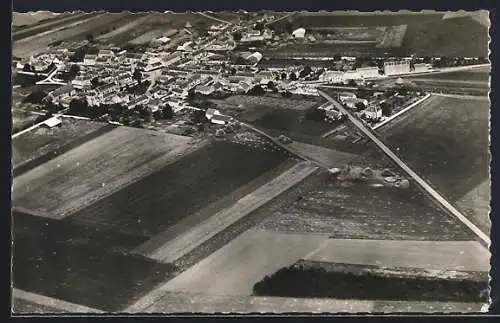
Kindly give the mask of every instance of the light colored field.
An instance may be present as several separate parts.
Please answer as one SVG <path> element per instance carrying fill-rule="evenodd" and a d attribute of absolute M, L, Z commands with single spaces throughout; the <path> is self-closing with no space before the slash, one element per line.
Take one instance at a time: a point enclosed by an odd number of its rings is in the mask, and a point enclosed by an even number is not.
<path fill-rule="evenodd" d="M 287 147 L 299 152 L 301 155 L 306 156 L 330 168 L 335 167 L 340 167 L 357 157 L 356 155 L 348 153 L 338 151 L 318 146 L 308 144 L 300 142 L 293 142 L 287 145 Z"/>
<path fill-rule="evenodd" d="M 222 295 L 215 295 L 200 293 L 184 293 L 172 292 L 167 294 L 154 304 L 141 312 L 146 313 L 368 313 L 466 313 L 480 312 L 483 305 L 482 303 L 429 302 L 387 301 L 355 300 L 351 299 L 347 300 L 341 299 L 312 298 L 266 297 Z"/>
<path fill-rule="evenodd" d="M 276 197 L 300 182 L 313 173 L 318 168 L 308 163 L 303 162 L 296 165 L 280 175 L 239 200 L 232 205 L 215 214 L 205 221 L 188 231 L 182 234 L 146 255 L 155 260 L 168 263 L 173 262 L 202 244 L 232 224 L 246 216 L 251 212 L 267 203 Z"/>
<path fill-rule="evenodd" d="M 474 222 L 483 231 L 489 235 L 491 227 L 491 222 L 489 216 L 490 210 L 491 188 L 490 186 L 491 184 L 489 180 L 487 180 L 482 183 L 472 190 L 462 198 L 456 202 L 460 208 L 464 210 L 469 216 L 472 222 Z"/>
<path fill-rule="evenodd" d="M 323 235 L 285 234 L 256 230 L 249 230 L 241 235 L 225 246 L 200 262 L 136 302 L 127 310 L 136 311 L 141 311 L 154 303 L 169 292 L 200 292 L 212 295 L 251 295 L 253 291 L 253 286 L 267 275 L 271 275 L 280 269 L 291 265 L 309 252 L 317 248 L 328 237 Z"/>
<path fill-rule="evenodd" d="M 405 267 L 444 270 L 483 271 L 489 271 L 490 266 L 489 261 L 490 253 L 476 241 L 405 241 L 371 240 L 332 239 L 326 241 L 316 250 L 304 258 L 306 260 L 337 263 L 368 265 L 375 265 L 387 267 Z"/>
<path fill-rule="evenodd" d="M 47 11 L 40 11 L 38 12 L 34 12 L 20 13 L 14 12 L 12 15 L 12 25 L 15 26 L 27 26 L 36 24 L 43 20 L 52 18 L 56 17 L 61 13 L 55 13 Z"/>
<path fill-rule="evenodd" d="M 90 141 L 39 166 L 14 179 L 13 188 L 13 206 L 40 215 L 60 219 L 93 202 L 116 191 L 122 187 L 131 183 L 159 169 L 180 156 L 197 147 L 191 144 L 191 138 L 167 134 L 162 134 L 141 129 L 121 127 Z"/>

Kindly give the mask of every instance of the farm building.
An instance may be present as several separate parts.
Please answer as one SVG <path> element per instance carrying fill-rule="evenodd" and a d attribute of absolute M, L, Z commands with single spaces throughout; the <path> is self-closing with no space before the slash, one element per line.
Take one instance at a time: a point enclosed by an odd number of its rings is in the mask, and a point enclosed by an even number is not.
<path fill-rule="evenodd" d="M 208 120 L 211 120 L 213 116 L 217 115 L 221 115 L 221 113 L 216 109 L 210 108 L 206 111 L 205 115 Z"/>
<path fill-rule="evenodd" d="M 326 71 L 319 76 L 319 79 L 320 81 L 324 81 L 332 83 L 340 83 L 344 81 L 344 72 L 338 71 Z"/>
<path fill-rule="evenodd" d="M 342 102 L 343 101 L 347 99 L 355 99 L 356 97 L 357 96 L 353 93 L 349 92 L 343 92 L 339 94 L 339 98 Z"/>
<path fill-rule="evenodd" d="M 214 124 L 222 125 L 226 125 L 230 123 L 232 119 L 232 118 L 227 116 L 216 114 L 212 116 L 213 117 L 209 120 Z"/>
<path fill-rule="evenodd" d="M 417 73 L 429 71 L 430 67 L 430 65 L 428 64 L 422 63 L 418 63 L 414 65 L 414 72 Z"/>
<path fill-rule="evenodd" d="M 62 121 L 59 118 L 55 117 L 51 117 L 43 122 L 42 125 L 43 126 L 47 127 L 47 128 L 51 129 L 58 126 L 62 125 Z"/>
<path fill-rule="evenodd" d="M 304 28 L 299 28 L 297 29 L 292 32 L 292 36 L 295 38 L 304 38 L 306 31 Z"/>
<path fill-rule="evenodd" d="M 404 61 L 394 61 L 384 62 L 384 74 L 387 75 L 394 75 L 410 73 L 410 62 L 406 60 L 402 60 Z"/>

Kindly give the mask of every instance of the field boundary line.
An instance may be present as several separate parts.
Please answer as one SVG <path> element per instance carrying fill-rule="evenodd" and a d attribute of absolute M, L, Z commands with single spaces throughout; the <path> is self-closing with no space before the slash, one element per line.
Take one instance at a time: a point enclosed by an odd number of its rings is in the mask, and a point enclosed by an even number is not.
<path fill-rule="evenodd" d="M 376 130 L 381 127 L 393 120 L 404 113 L 412 109 L 426 100 L 432 96 L 429 92 L 424 97 L 415 102 L 407 107 L 386 119 L 373 127 L 371 129 Z"/>
<path fill-rule="evenodd" d="M 56 308 L 63 311 L 73 313 L 105 313 L 104 311 L 82 305 L 42 295 L 29 292 L 15 288 L 13 288 L 12 294 L 12 298 L 15 299 L 15 298 L 35 303 L 39 305 L 51 307 Z"/>
<path fill-rule="evenodd" d="M 335 105 L 336 105 L 339 110 L 347 115 L 353 124 L 358 128 L 371 140 L 389 157 L 413 179 L 418 184 L 448 211 L 448 213 L 459 220 L 475 234 L 481 241 L 486 248 L 489 248 L 491 241 L 488 235 L 486 234 L 474 224 L 449 202 L 436 191 L 430 185 L 408 166 L 395 154 L 379 139 L 360 121 L 354 117 L 341 104 L 325 93 L 319 90 L 320 95 L 327 99 Z"/>

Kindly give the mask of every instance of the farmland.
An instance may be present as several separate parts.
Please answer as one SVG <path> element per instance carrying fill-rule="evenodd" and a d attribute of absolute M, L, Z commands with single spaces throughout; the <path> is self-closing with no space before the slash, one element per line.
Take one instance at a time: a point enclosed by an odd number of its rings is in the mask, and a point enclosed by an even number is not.
<path fill-rule="evenodd" d="M 489 70 L 486 70 L 474 68 L 466 71 L 459 71 L 446 73 L 432 74 L 409 76 L 408 79 L 411 80 L 414 78 L 425 79 L 436 79 L 454 81 L 488 81 L 490 72 Z"/>
<path fill-rule="evenodd" d="M 98 227 L 75 227 L 67 223 L 62 224 L 58 221 L 14 213 L 14 227 L 15 241 L 13 259 L 14 287 L 24 290 L 74 303 L 109 311 L 117 311 L 125 304 L 135 299 L 158 283 L 168 278 L 172 273 L 174 269 L 171 265 L 159 264 L 139 257 L 122 255 L 109 248 L 109 232 L 100 232 Z M 134 241 L 129 237 L 121 237 L 123 241 Z"/>
<path fill-rule="evenodd" d="M 62 118 L 62 123 L 59 127 L 48 129 L 44 127 L 40 127 L 14 138 L 12 144 L 12 159 L 14 168 L 23 167 L 28 163 L 31 164 L 30 168 L 35 167 L 42 163 L 37 162 L 38 158 L 45 156 L 52 158 L 65 151 L 67 151 L 90 139 L 114 128 L 114 126 L 83 120 Z M 16 115 L 16 110 L 12 113 Z"/>
<path fill-rule="evenodd" d="M 397 150 L 400 157 L 407 162 L 409 166 L 423 176 L 450 200 L 455 201 L 488 178 L 488 132 L 489 104 L 488 100 L 474 100 L 437 96 L 433 96 L 415 109 L 405 115 L 381 131 L 381 135 L 389 146 Z"/>
<path fill-rule="evenodd" d="M 28 57 L 33 53 L 44 49 L 54 42 L 66 40 L 71 41 L 71 40 L 76 41 L 85 39 L 87 35 L 93 33 L 100 28 L 110 28 L 121 19 L 127 18 L 128 13 L 103 13 L 90 17 L 86 17 L 86 19 L 71 23 L 71 24 L 54 29 L 49 29 L 48 31 L 28 37 L 13 43 L 13 56 L 21 58 Z"/>
<path fill-rule="evenodd" d="M 285 297 L 325 297 L 367 300 L 429 301 L 460 302 L 486 302 L 487 272 L 472 278 L 458 279 L 435 277 L 395 277 L 365 272 L 363 266 L 357 270 L 346 271 L 346 265 L 341 264 L 329 266 L 326 271 L 323 267 L 305 266 L 301 263 L 281 269 L 273 275 L 264 279 L 255 285 L 254 290 L 256 295 L 278 296 Z"/>
<path fill-rule="evenodd" d="M 464 57 L 487 56 L 488 32 L 487 27 L 471 17 L 466 16 L 447 19 L 442 19 L 444 13 L 398 13 L 388 14 L 366 13 L 351 14 L 323 13 L 300 13 L 294 16 L 292 22 L 294 28 L 302 27 L 306 28 L 331 27 L 373 27 L 408 25 L 400 47 L 382 48 L 378 49 L 371 45 L 364 47 L 344 47 L 336 45 L 315 44 L 318 48 L 311 47 L 312 50 L 307 51 L 307 46 L 282 50 L 284 56 L 288 52 L 290 56 L 306 52 L 313 57 L 314 52 L 318 53 L 336 52 L 347 55 L 360 54 L 384 54 L 384 52 L 401 55 L 408 55 L 413 53 L 417 55 L 440 56 L 460 56 Z M 275 24 L 278 31 L 286 25 L 286 19 Z"/>
<path fill-rule="evenodd" d="M 25 13 L 13 12 L 12 17 L 12 26 L 20 29 L 28 27 L 35 24 L 39 24 L 51 22 L 69 15 L 70 14 L 61 14 L 45 11 L 40 11 L 38 12 L 31 12 Z"/>
<path fill-rule="evenodd" d="M 263 172 L 276 166 L 286 158 L 282 152 L 253 151 L 249 148 L 231 143 L 215 142 L 197 150 L 169 165 L 154 172 L 131 185 L 95 203 L 71 216 L 76 221 L 91 224 L 97 224 L 117 231 L 150 237 L 161 232 L 172 225 L 248 182 Z"/>
<path fill-rule="evenodd" d="M 125 185 L 162 167 L 172 159 L 190 148 L 190 138 L 164 134 L 157 134 L 153 132 L 130 128 L 121 127 L 109 132 L 51 160 L 47 163 L 29 171 L 14 180 L 13 191 L 13 205 L 29 212 L 48 217 L 62 218 L 104 196 L 112 193 Z"/>
<path fill-rule="evenodd" d="M 273 274 L 282 267 L 291 265 L 304 256 L 318 247 L 325 238 L 324 236 L 312 236 L 293 234 L 277 234 L 263 231 L 249 230 L 222 248 L 167 283 L 164 289 L 170 291 L 199 292 L 212 294 L 241 295 L 251 295 L 253 285 L 265 276 Z"/>

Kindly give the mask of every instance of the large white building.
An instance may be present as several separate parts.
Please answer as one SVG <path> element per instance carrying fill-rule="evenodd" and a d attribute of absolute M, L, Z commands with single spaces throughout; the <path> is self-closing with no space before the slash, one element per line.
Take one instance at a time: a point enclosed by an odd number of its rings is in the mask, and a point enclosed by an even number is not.
<path fill-rule="evenodd" d="M 384 62 L 384 74 L 387 75 L 392 75 L 405 74 L 410 73 L 410 62 L 406 60 L 404 61 L 394 61 Z"/>
<path fill-rule="evenodd" d="M 374 78 L 379 77 L 379 71 L 378 67 L 363 67 L 361 68 L 357 68 L 356 71 L 360 77 L 365 78 Z"/>

